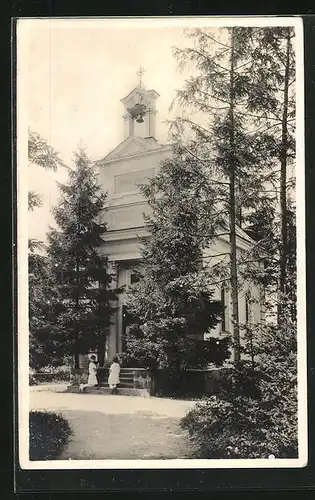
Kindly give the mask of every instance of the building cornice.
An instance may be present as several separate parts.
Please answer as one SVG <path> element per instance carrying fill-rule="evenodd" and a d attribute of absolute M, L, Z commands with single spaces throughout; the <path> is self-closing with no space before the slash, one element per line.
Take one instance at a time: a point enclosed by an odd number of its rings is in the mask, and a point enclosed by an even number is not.
<path fill-rule="evenodd" d="M 138 240 L 141 238 L 149 238 L 150 234 L 145 226 L 137 226 L 137 227 L 117 229 L 107 231 L 103 234 L 102 239 L 104 243 L 116 242 L 130 240 Z M 253 245 L 247 240 L 238 235 L 236 236 L 237 242 L 237 247 L 241 250 L 250 250 Z M 217 237 L 217 241 L 223 242 L 229 245 L 229 239 L 228 235 L 221 235 Z"/>
<path fill-rule="evenodd" d="M 127 159 L 131 159 L 135 157 L 139 157 L 163 151 L 171 150 L 172 149 L 172 145 L 170 144 L 166 144 L 168 145 L 161 145 L 161 147 L 154 149 L 141 152 L 132 153 L 132 154 L 122 156 L 107 160 L 105 159 L 96 161 L 95 164 L 96 165 L 100 167 Z"/>

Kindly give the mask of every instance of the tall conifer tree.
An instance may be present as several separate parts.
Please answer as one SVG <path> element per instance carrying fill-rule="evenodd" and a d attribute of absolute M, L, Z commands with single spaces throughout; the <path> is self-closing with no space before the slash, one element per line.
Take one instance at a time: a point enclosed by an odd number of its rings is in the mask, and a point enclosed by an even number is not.
<path fill-rule="evenodd" d="M 47 170 L 52 170 L 56 172 L 59 167 L 63 167 L 68 168 L 64 163 L 60 157 L 58 152 L 39 134 L 29 129 L 28 138 L 28 159 L 30 164 L 34 164 L 38 166 Z M 28 206 L 29 210 L 33 210 L 35 208 L 40 206 L 42 202 L 40 197 L 35 191 L 30 191 L 28 195 Z"/>
<path fill-rule="evenodd" d="M 191 113 L 176 117 L 172 124 L 174 135 L 185 143 L 187 135 L 194 134 L 204 151 L 200 158 L 217 179 L 226 211 L 231 250 L 229 279 L 232 293 L 235 352 L 235 360 L 238 361 L 240 356 L 238 303 L 237 298 L 242 282 L 251 275 L 257 283 L 273 285 L 279 276 L 278 288 L 281 296 L 285 287 L 283 278 L 289 247 L 287 235 L 288 217 L 286 209 L 289 191 L 288 166 L 294 157 L 294 52 L 292 46 L 293 28 L 247 28 L 235 27 L 214 32 L 210 30 L 192 30 L 189 34 L 192 40 L 192 46 L 184 49 L 176 48 L 175 55 L 181 68 L 193 63 L 198 72 L 187 80 L 183 89 L 178 92 L 177 101 Z M 266 223 L 267 218 L 272 224 L 260 242 L 256 243 L 247 259 L 237 254 L 235 231 L 237 225 L 246 228 L 255 219 Z M 281 209 L 281 236 L 277 236 L 277 206 Z M 268 248 L 268 266 L 262 271 L 261 263 L 266 254 Z M 269 243 L 265 246 L 267 233 L 274 233 Z M 279 177 L 277 160 L 281 165 Z M 226 181 L 226 190 L 221 186 Z M 274 260 L 279 250 L 279 259 Z"/>
<path fill-rule="evenodd" d="M 102 363 L 104 359 L 105 341 L 113 311 L 112 301 L 116 301 L 119 290 L 112 288 L 112 276 L 108 271 L 108 265 L 107 258 L 101 255 L 100 248 L 102 241 L 102 235 L 106 230 L 106 224 L 100 220 L 107 196 L 101 193 L 93 168 L 84 150 L 81 147 L 75 155 L 75 168 L 69 172 L 69 184 L 59 184 L 60 192 L 60 199 L 53 212 L 58 229 L 50 229 L 48 236 L 48 254 L 59 295 L 59 303 L 62 309 L 56 320 L 56 329 L 60 335 L 60 339 L 67 349 L 71 349 L 75 359 L 75 366 L 78 367 L 80 353 L 84 353 L 93 348 L 98 348 Z"/>
<path fill-rule="evenodd" d="M 241 208 L 247 191 L 246 187 L 249 183 L 253 184 L 253 171 L 258 169 L 262 160 L 260 152 L 255 151 L 255 138 L 248 135 L 249 124 L 246 120 L 246 96 L 250 85 L 248 43 L 248 29 L 239 27 L 221 30 L 219 37 L 215 38 L 210 30 L 194 30 L 189 34 L 194 46 L 185 49 L 175 48 L 175 55 L 181 68 L 193 63 L 198 71 L 198 75 L 189 77 L 183 89 L 179 91 L 177 96 L 179 103 L 199 113 L 195 121 L 185 115 L 176 118 L 171 126 L 176 134 L 188 126 L 195 135 L 198 142 L 203 144 L 203 154 L 201 160 L 215 178 L 212 183 L 221 189 L 221 204 L 225 209 L 226 221 L 224 225 L 228 232 L 230 240 L 230 266 L 228 278 L 231 286 L 234 351 L 234 359 L 237 364 L 240 360 L 240 336 L 238 302 L 239 288 L 239 277 L 236 238 L 236 227 L 241 224 Z M 248 170 L 250 164 L 252 170 L 250 178 Z M 201 126 L 200 114 L 204 118 Z"/>
<path fill-rule="evenodd" d="M 211 186 L 200 162 L 189 155 L 182 148 L 176 147 L 173 156 L 163 161 L 158 174 L 146 185 L 142 186 L 142 190 L 151 210 L 146 216 L 146 225 L 150 236 L 143 241 L 142 262 L 138 270 L 139 280 L 129 295 L 128 309 L 137 324 L 131 328 L 127 340 L 127 348 L 135 357 L 156 367 L 168 368 L 172 373 L 176 373 L 188 365 L 197 349 L 196 343 L 220 321 L 221 304 L 213 298 L 214 288 L 209 285 L 212 279 L 207 266 L 203 261 L 203 249 L 208 245 L 213 233 L 217 230 L 219 219 L 210 200 L 216 197 L 215 189 Z M 228 342 L 223 342 L 226 349 Z M 226 351 L 223 358 L 228 356 Z"/>
<path fill-rule="evenodd" d="M 292 205 L 291 201 L 294 195 L 295 175 L 293 169 L 295 165 L 295 60 L 294 41 L 295 35 L 293 27 L 277 27 L 252 30 L 252 39 L 253 53 L 251 69 L 252 77 L 252 84 L 248 102 L 250 111 L 260 114 L 259 124 L 264 127 L 263 134 L 269 140 L 270 148 L 269 154 L 272 161 L 271 172 L 273 176 L 272 188 L 274 193 L 275 205 L 279 207 L 279 217 L 275 211 L 274 224 L 274 231 L 277 239 L 278 269 L 277 273 L 278 277 L 278 323 L 281 324 L 288 313 L 287 304 L 287 299 L 290 294 L 290 289 L 288 272 L 292 271 L 292 257 L 294 257 L 294 238 L 290 229 L 292 217 Z M 268 120 L 266 116 L 266 108 L 270 111 Z M 261 96 L 263 87 L 264 91 L 263 100 Z"/>
<path fill-rule="evenodd" d="M 53 344 L 50 334 L 50 326 L 48 317 L 52 301 L 53 289 L 53 284 L 49 279 L 49 270 L 48 263 L 45 253 L 45 245 L 41 242 L 35 239 L 29 239 L 28 271 L 29 273 L 29 320 L 30 342 L 30 364 L 33 368 L 37 368 L 43 365 L 58 362 L 62 362 L 62 356 L 59 355 L 57 346 Z M 57 171 L 59 166 L 66 167 L 56 150 L 48 144 L 42 136 L 36 132 L 29 130 L 28 143 L 28 156 L 29 164 L 33 164 L 45 169 L 50 170 Z M 40 207 L 42 203 L 41 197 L 35 191 L 29 191 L 28 196 L 28 208 L 30 212 L 36 208 Z"/>

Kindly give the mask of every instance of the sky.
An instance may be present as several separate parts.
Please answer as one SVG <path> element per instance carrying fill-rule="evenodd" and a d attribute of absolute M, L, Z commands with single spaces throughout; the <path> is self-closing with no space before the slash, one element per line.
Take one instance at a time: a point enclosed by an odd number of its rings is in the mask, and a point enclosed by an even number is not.
<path fill-rule="evenodd" d="M 31 129 L 41 134 L 60 154 L 65 163 L 71 165 L 73 154 L 81 140 L 86 147 L 86 151 L 92 161 L 102 158 L 123 140 L 123 106 L 120 100 L 132 90 L 139 82 L 138 70 L 141 65 L 144 69 L 143 82 L 146 88 L 155 89 L 160 95 L 157 104 L 157 139 L 161 142 L 167 142 L 168 127 L 164 122 L 170 117 L 169 107 L 175 95 L 176 88 L 181 88 L 188 73 L 180 73 L 172 53 L 172 47 L 188 44 L 182 28 L 131 28 L 108 26 L 105 21 L 94 25 L 76 22 L 73 26 L 68 20 L 34 20 L 27 34 L 28 51 L 27 58 L 27 90 L 28 124 Z M 64 182 L 67 177 L 66 170 L 60 169 L 57 173 L 49 172 L 32 165 L 29 169 L 28 189 L 35 191 L 41 195 L 43 203 L 42 207 L 29 214 L 29 237 L 44 240 L 48 225 L 53 223 L 51 209 L 58 199 L 58 189 L 56 181 Z"/>
<path fill-rule="evenodd" d="M 18 25 L 18 86 L 22 91 L 18 106 L 28 118 L 22 122 L 26 137 L 28 127 L 42 135 L 59 153 L 64 162 L 71 166 L 73 153 L 82 142 L 91 160 L 95 161 L 102 158 L 123 140 L 123 106 L 120 101 L 139 83 L 138 73 L 140 66 L 144 68 L 143 83 L 146 88 L 155 90 L 161 95 L 157 101 L 157 139 L 162 143 L 168 142 L 166 120 L 172 118 L 169 108 L 177 89 L 181 89 L 193 70 L 192 66 L 181 73 L 172 52 L 173 46 L 182 47 L 191 45 L 184 32 L 188 21 L 180 19 L 157 20 L 59 19 L 45 19 L 21 20 Z M 56 181 L 63 182 L 67 181 L 67 170 L 60 168 L 57 173 L 47 171 L 35 166 L 26 167 L 28 174 L 28 189 L 36 191 L 42 198 L 43 206 L 28 214 L 28 236 L 44 241 L 48 226 L 54 224 L 51 210 L 58 200 L 58 187 Z M 234 23 L 239 25 L 242 19 L 234 17 Z M 261 21 L 269 25 L 273 21 L 269 18 Z M 226 26 L 227 21 L 221 18 L 221 25 Z M 199 26 L 207 23 L 202 18 Z M 273 24 L 278 24 L 280 19 L 275 19 Z M 290 18 L 282 22 L 290 24 Z"/>

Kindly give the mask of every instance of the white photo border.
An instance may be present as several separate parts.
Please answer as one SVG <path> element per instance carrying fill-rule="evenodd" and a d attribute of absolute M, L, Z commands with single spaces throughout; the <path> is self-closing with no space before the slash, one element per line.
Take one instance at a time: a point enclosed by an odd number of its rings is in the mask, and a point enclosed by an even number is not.
<path fill-rule="evenodd" d="M 93 18 L 25 18 L 17 20 L 17 169 L 17 256 L 18 306 L 17 317 L 18 339 L 18 428 L 19 466 L 24 470 L 111 469 L 210 469 L 223 468 L 227 469 L 266 468 L 299 468 L 306 467 L 308 461 L 307 374 L 306 305 L 305 203 L 304 88 L 304 65 L 303 20 L 299 17 L 278 17 L 274 16 L 258 17 L 224 17 L 215 17 Z M 27 35 L 33 24 L 39 22 L 58 23 L 67 30 L 76 25 L 88 25 L 105 28 L 109 26 L 135 28 L 145 27 L 176 28 L 244 26 L 291 26 L 295 28 L 296 39 L 296 197 L 297 247 L 297 311 L 298 333 L 298 439 L 299 452 L 297 459 L 225 459 L 215 460 L 211 459 L 133 460 L 73 460 L 29 461 L 29 353 L 28 318 L 28 212 L 27 204 L 28 192 L 28 111 L 27 106 L 28 50 Z"/>

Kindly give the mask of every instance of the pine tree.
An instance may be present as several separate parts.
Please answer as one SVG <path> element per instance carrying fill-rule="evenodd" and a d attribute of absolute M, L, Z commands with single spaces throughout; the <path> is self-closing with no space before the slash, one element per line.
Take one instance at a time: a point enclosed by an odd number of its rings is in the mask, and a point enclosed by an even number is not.
<path fill-rule="evenodd" d="M 57 170 L 60 166 L 68 168 L 64 163 L 60 157 L 58 152 L 51 146 L 48 143 L 41 135 L 36 132 L 29 130 L 28 139 L 28 159 L 30 164 L 34 164 L 48 170 L 58 171 Z M 41 206 L 42 201 L 39 195 L 33 191 L 30 191 L 28 197 L 28 207 L 30 211 L 37 207 Z"/>
<path fill-rule="evenodd" d="M 29 277 L 29 319 L 30 341 L 29 345 L 30 359 L 30 366 L 33 368 L 37 368 L 48 363 L 45 354 L 45 348 L 41 341 L 41 332 L 45 329 L 44 322 L 45 324 L 44 309 L 48 299 L 47 296 L 47 260 L 44 255 L 38 253 L 38 250 L 43 250 L 43 245 L 31 241 L 29 247 L 28 269 Z M 46 338 L 49 339 L 49 333 Z"/>
<path fill-rule="evenodd" d="M 259 348 L 259 356 L 254 370 L 240 370 L 234 369 L 231 376 L 222 382 L 219 394 L 211 396 L 207 399 L 198 403 L 182 420 L 182 427 L 187 430 L 194 443 L 199 447 L 202 458 L 232 458 L 236 459 L 263 458 L 267 459 L 271 454 L 276 458 L 297 458 L 298 452 L 297 392 L 296 337 L 296 325 L 289 320 L 283 327 L 269 326 L 265 329 Z"/>
<path fill-rule="evenodd" d="M 295 182 L 292 170 L 295 159 L 295 59 L 293 42 L 295 37 L 294 28 L 290 27 L 276 27 L 272 28 L 257 29 L 253 34 L 254 49 L 252 66 L 253 82 L 249 99 L 249 106 L 251 110 L 261 114 L 259 122 L 269 129 L 264 134 L 268 137 L 272 147 L 269 155 L 273 158 L 272 169 L 274 173 L 274 187 L 276 191 L 276 202 L 279 206 L 280 212 L 279 223 L 275 217 L 275 228 L 279 225 L 280 231 L 278 237 L 279 269 L 278 298 L 278 323 L 281 324 L 288 311 L 286 305 L 286 296 L 290 293 L 287 285 L 288 279 L 288 272 L 291 268 L 289 263 L 292 246 L 289 241 L 290 211 L 289 204 Z M 265 116 L 266 104 L 271 112 L 268 120 Z M 261 82 L 264 82 L 264 96 L 261 100 Z"/>
<path fill-rule="evenodd" d="M 53 365 L 63 365 L 72 353 L 71 350 L 63 338 L 63 332 L 59 327 L 64 310 L 64 306 L 60 300 L 59 292 L 52 275 L 49 259 L 45 253 L 45 248 L 43 244 L 35 243 L 32 242 L 29 252 L 29 317 L 30 339 L 29 345 L 30 359 L 30 366 L 35 369 L 39 369 L 44 366 Z"/>
<path fill-rule="evenodd" d="M 53 345 L 50 333 L 50 325 L 48 317 L 52 302 L 53 288 L 53 284 L 49 277 L 47 257 L 45 255 L 45 245 L 41 242 L 35 239 L 29 239 L 29 254 L 28 261 L 29 283 L 29 314 L 30 350 L 30 365 L 34 368 L 38 368 L 46 364 L 63 361 L 58 350 L 57 346 Z M 58 167 L 66 167 L 58 153 L 36 132 L 29 130 L 28 145 L 28 159 L 30 164 L 35 164 L 42 168 L 57 171 Z M 28 194 L 28 208 L 30 212 L 41 206 L 42 201 L 38 193 L 31 191 Z"/>
<path fill-rule="evenodd" d="M 71 350 L 75 360 L 75 367 L 78 367 L 80 353 L 84 353 L 93 348 L 98 348 L 100 355 L 101 363 L 104 359 L 104 346 L 113 311 L 112 301 L 117 300 L 117 294 L 120 290 L 111 288 L 112 276 L 108 271 L 108 259 L 100 254 L 99 247 L 102 241 L 102 235 L 106 230 L 106 224 L 100 221 L 101 214 L 106 200 L 106 195 L 101 193 L 93 168 L 84 150 L 81 147 L 75 155 L 75 168 L 69 172 L 69 184 L 59 184 L 61 196 L 59 202 L 53 209 L 53 213 L 58 229 L 50 229 L 48 236 L 48 255 L 54 279 L 58 288 L 60 312 L 56 320 L 55 330 L 66 349 Z"/>
<path fill-rule="evenodd" d="M 279 293 L 278 325 L 270 324 L 255 325 L 248 338 L 245 348 L 254 356 L 248 361 L 244 360 L 233 368 L 227 376 L 227 388 L 221 387 L 219 393 L 197 406 L 183 421 L 183 425 L 205 452 L 208 458 L 263 458 L 273 454 L 277 457 L 297 457 L 297 417 L 296 288 L 296 233 L 294 204 L 290 201 L 293 183 L 289 176 L 294 163 L 294 126 L 295 118 L 293 29 L 267 28 L 236 29 L 236 38 L 242 33 L 241 46 L 246 47 L 246 56 L 236 66 L 235 72 L 240 76 L 238 97 L 234 111 L 235 120 L 242 120 L 240 129 L 235 128 L 239 140 L 236 156 L 239 161 L 236 177 L 237 194 L 243 213 L 242 222 L 256 241 L 249 260 L 237 259 L 238 277 L 261 284 L 272 293 Z M 197 42 L 190 53 L 201 74 L 200 79 L 193 77 L 179 96 L 182 102 L 190 105 L 208 118 L 204 124 L 185 117 L 176 120 L 177 130 L 183 130 L 185 125 L 189 125 L 203 143 L 209 144 L 208 169 L 220 166 L 220 156 L 212 153 L 220 146 L 224 149 L 229 143 L 227 134 L 218 135 L 217 124 L 224 123 L 226 96 L 228 61 L 227 55 L 231 53 L 231 34 L 219 39 L 204 31 L 193 34 Z M 221 62 L 214 48 L 202 43 L 209 39 L 221 48 Z M 177 54 L 185 60 L 185 49 Z M 286 283 L 284 288 L 283 276 L 286 268 Z M 265 268 L 259 267 L 258 262 L 265 262 Z M 224 171 L 222 167 L 219 171 L 221 181 Z M 206 92 L 205 102 L 201 92 Z"/>
<path fill-rule="evenodd" d="M 235 349 L 235 359 L 239 360 L 239 326 L 237 306 L 237 296 L 240 289 L 250 275 L 260 284 L 268 283 L 271 287 L 278 274 L 280 295 L 283 296 L 284 284 L 283 278 L 289 246 L 287 239 L 288 211 L 286 207 L 292 178 L 288 180 L 288 170 L 294 158 L 294 53 L 292 45 L 293 28 L 237 28 L 217 30 L 192 30 L 189 34 L 192 40 L 192 46 L 184 49 L 175 48 L 175 54 L 181 68 L 193 63 L 197 70 L 197 75 L 189 78 L 183 89 L 178 92 L 178 102 L 190 110 L 188 114 L 177 117 L 172 124 L 175 136 L 185 142 L 187 136 L 194 135 L 205 151 L 201 159 L 219 181 L 227 181 L 228 188 L 220 190 L 228 219 L 231 251 L 229 280 L 232 288 Z M 246 229 L 257 210 L 257 221 L 266 208 L 274 213 L 274 219 L 267 233 L 274 232 L 272 240 L 276 246 L 269 252 L 264 273 L 261 264 L 266 254 L 266 235 L 254 245 L 252 253 L 245 259 L 237 256 L 235 236 L 235 224 L 241 225 Z M 277 220 L 277 206 L 281 208 L 280 226 Z M 281 236 L 276 234 L 278 225 L 281 229 Z M 278 264 L 274 259 L 279 252 Z M 279 177 L 278 161 L 281 165 Z"/>
<path fill-rule="evenodd" d="M 201 163 L 178 146 L 172 156 L 162 162 L 159 173 L 141 188 L 150 208 L 150 213 L 145 216 L 146 226 L 150 236 L 142 242 L 142 261 L 138 269 L 139 280 L 130 291 L 127 306 L 130 314 L 136 321 L 129 331 L 127 339 L 127 347 L 130 354 L 154 368 L 167 368 L 174 375 L 190 363 L 198 342 L 203 340 L 203 335 L 216 325 L 220 318 L 221 304 L 213 299 L 214 289 L 209 285 L 211 278 L 207 265 L 203 263 L 202 251 L 211 241 L 220 219 L 214 210 L 214 204 L 208 201 L 216 196 L 215 189 L 210 185 Z"/>
<path fill-rule="evenodd" d="M 184 115 L 176 118 L 171 125 L 174 133 L 183 137 L 184 130 L 188 127 L 195 136 L 198 143 L 203 145 L 203 155 L 201 160 L 214 178 L 212 183 L 220 188 L 221 204 L 225 210 L 227 231 L 230 239 L 230 269 L 227 278 L 231 284 L 234 351 L 235 364 L 240 361 L 240 336 L 238 302 L 239 284 L 239 267 L 236 240 L 236 226 L 241 224 L 242 214 L 241 206 L 248 201 L 248 192 L 257 189 L 261 179 L 260 169 L 265 161 L 264 146 L 257 147 L 256 134 L 249 134 L 254 119 L 246 108 L 246 99 L 250 88 L 251 78 L 248 68 L 251 61 L 249 49 L 250 45 L 249 28 L 237 28 L 220 30 L 220 36 L 214 37 L 211 30 L 194 30 L 189 34 L 194 46 L 183 49 L 175 48 L 175 55 L 181 68 L 193 62 L 199 73 L 187 80 L 184 88 L 178 92 L 177 99 L 182 107 L 187 107 L 197 113 L 196 120 Z"/>

